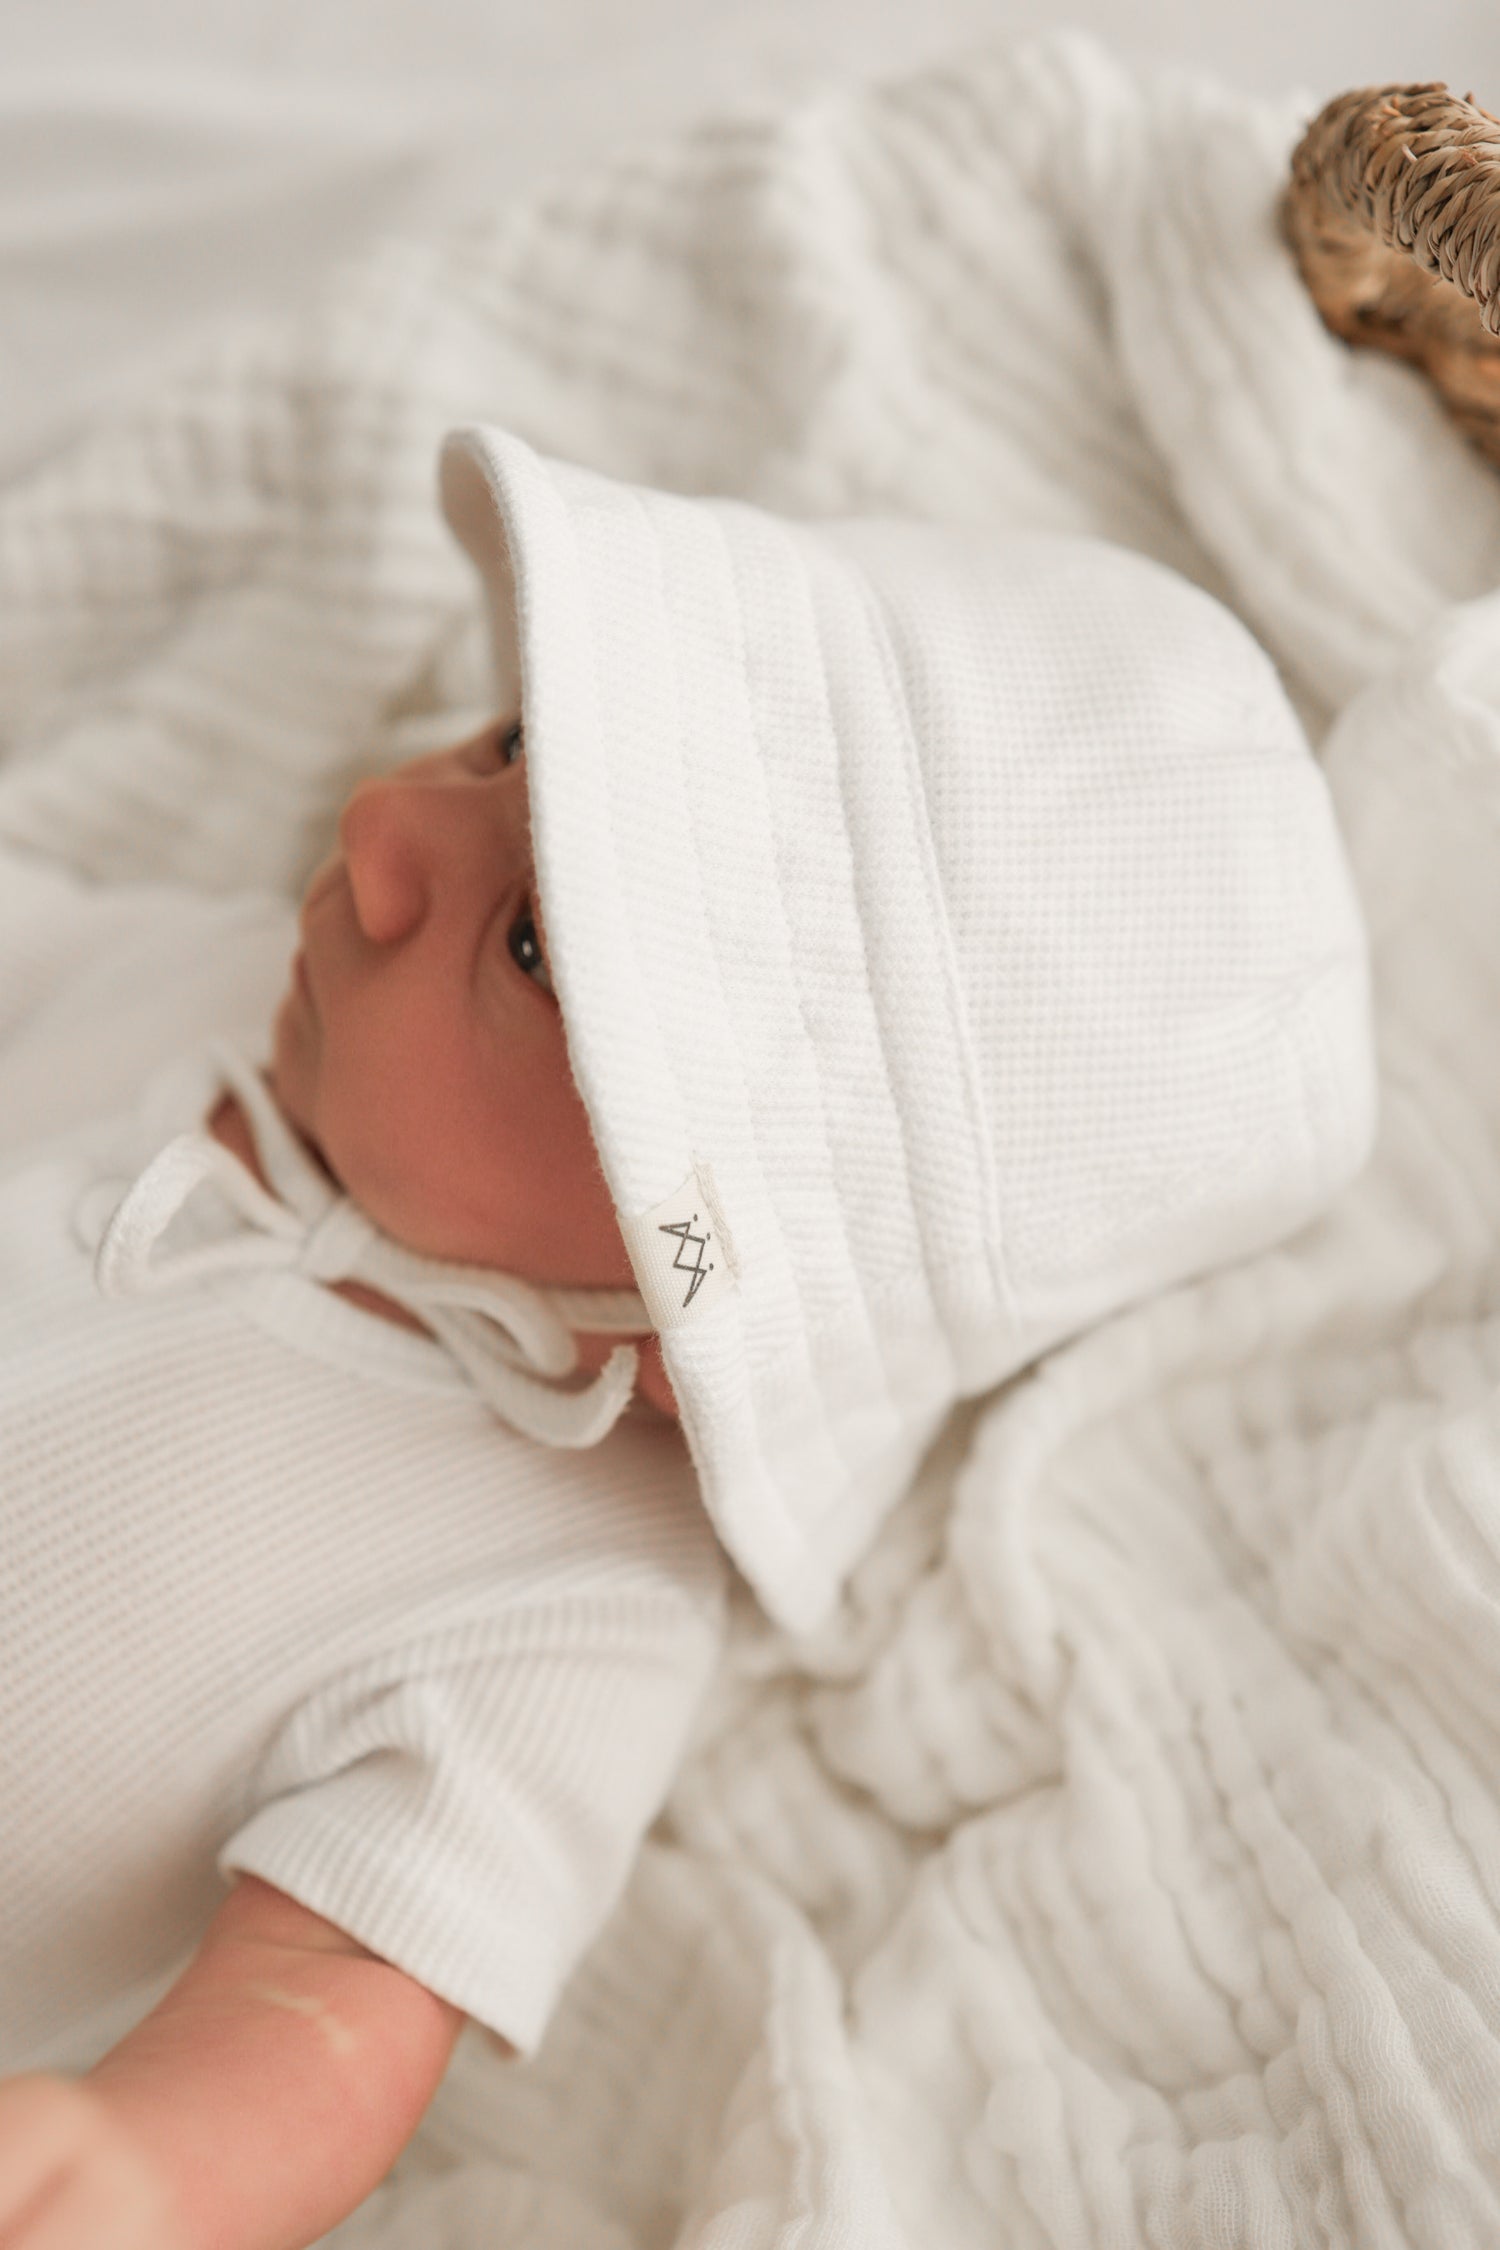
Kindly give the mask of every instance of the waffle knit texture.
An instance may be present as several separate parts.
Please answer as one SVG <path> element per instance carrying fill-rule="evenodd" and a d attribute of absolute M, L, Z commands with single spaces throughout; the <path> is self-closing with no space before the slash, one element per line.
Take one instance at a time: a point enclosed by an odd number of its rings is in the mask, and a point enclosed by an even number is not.
<path fill-rule="evenodd" d="M 487 585 L 503 699 L 525 716 L 538 880 L 570 1053 L 629 1245 L 666 1235 L 687 1284 L 665 1307 L 662 1347 L 710 1515 L 773 1616 L 802 1630 L 822 1620 L 955 1400 L 991 1386 L 1121 1305 L 1280 1240 L 1320 1212 L 1369 1154 L 1375 1091 L 1364 937 L 1326 787 L 1271 664 L 1237 620 L 1198 589 L 1110 545 L 879 520 L 797 524 L 742 505 L 650 493 L 542 459 L 508 432 L 483 427 L 450 438 L 441 464 L 444 505 Z"/>
<path fill-rule="evenodd" d="M 1373 1158 L 1322 1219 L 1271 1250 L 1122 1312 L 951 1419 L 823 1629 L 794 1640 L 736 1587 L 728 1654 L 654 1840 L 527 2064 L 471 2041 L 392 2187 L 340 2232 L 339 2250 L 615 2250 L 650 2242 L 685 2250 L 1491 2250 L 1500 2236 L 1500 1038 L 1500 493 L 1412 375 L 1326 335 L 1276 234 L 1275 201 L 1314 100 L 1261 101 L 1050 39 L 651 144 L 437 240 L 392 246 L 342 279 L 311 322 L 224 341 L 121 426 L 90 432 L 0 497 L 0 827 L 94 874 L 295 892 L 353 775 L 483 715 L 487 653 L 470 570 L 432 507 L 432 459 L 446 427 L 478 418 L 637 485 L 731 492 L 793 516 L 900 514 L 1109 538 L 1188 574 L 1247 619 L 1315 724 L 1373 944 L 1381 1119 Z"/>
<path fill-rule="evenodd" d="M 4 1464 L 0 1716 L 5 1812 L 0 1832 L 0 2070 L 85 2059 L 109 2013 L 179 1961 L 217 1902 L 221 1872 L 249 1871 L 287 1892 L 525 2051 L 535 2047 L 565 1979 L 612 1904 L 667 1786 L 715 1652 L 722 1564 L 673 1433 L 623 1427 L 592 1452 L 559 1454 L 500 1425 L 437 1345 L 354 1308 L 297 1272 L 228 1276 L 107 1303 L 94 1288 L 93 1246 L 130 1180 L 173 1135 L 202 1123 L 220 1082 L 200 1053 L 169 1061 L 174 1046 L 268 1016 L 294 940 L 292 914 L 276 900 L 218 904 L 161 888 L 99 894 L 8 853 L 0 864 L 0 1456 Z M 211 1233 L 228 1215 L 188 1210 Z"/>

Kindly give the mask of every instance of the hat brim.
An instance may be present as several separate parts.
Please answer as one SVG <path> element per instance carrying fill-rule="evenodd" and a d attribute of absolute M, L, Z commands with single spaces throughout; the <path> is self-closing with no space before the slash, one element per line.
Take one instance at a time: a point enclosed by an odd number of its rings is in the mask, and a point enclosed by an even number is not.
<path fill-rule="evenodd" d="M 863 1313 L 871 1278 L 856 1269 L 859 1214 L 851 1225 L 823 1080 L 829 1044 L 864 1131 L 885 1131 L 899 1173 L 901 1123 L 872 1006 L 854 861 L 838 784 L 840 745 L 827 703 L 830 650 L 797 528 L 735 504 L 675 500 L 542 459 L 510 434 L 485 428 L 454 432 L 443 449 L 440 486 L 447 519 L 485 582 L 500 664 L 517 665 L 526 726 L 536 872 L 572 1065 L 625 1235 L 694 1182 L 718 1183 L 738 1278 L 693 1319 L 663 1329 L 662 1352 L 709 1514 L 771 1615 L 795 1630 L 820 1621 L 875 1520 L 898 1496 L 958 1386 L 923 1272 L 916 1218 L 894 1249 L 880 1327 Z M 882 658 L 857 600 L 841 609 L 851 679 L 879 679 Z M 769 631 L 795 659 L 772 662 L 759 640 Z M 804 682 L 802 707 L 785 708 L 789 682 Z M 839 1337 L 833 1360 L 820 1355 L 819 1335 Z"/>

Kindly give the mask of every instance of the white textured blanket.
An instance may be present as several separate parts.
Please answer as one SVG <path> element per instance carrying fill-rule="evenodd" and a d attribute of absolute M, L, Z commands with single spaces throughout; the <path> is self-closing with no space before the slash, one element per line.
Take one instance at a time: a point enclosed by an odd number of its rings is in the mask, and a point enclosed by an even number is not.
<path fill-rule="evenodd" d="M 960 1421 L 816 1642 L 792 1646 L 742 1604 L 728 1663 L 658 1836 L 533 2065 L 501 2064 L 474 2038 L 398 2177 L 337 2238 L 370 2250 L 1258 2250 L 1494 2246 L 1500 2228 L 1500 602 L 1500 482 L 1473 460 L 1405 370 L 1351 358 L 1323 334 L 1273 231 L 1274 196 L 1305 105 L 1270 110 L 1177 81 L 1132 81 L 1095 48 L 1062 41 L 671 143 L 437 245 L 389 252 L 351 275 L 311 326 L 234 339 L 144 415 L 0 495 L 1 827 L 98 872 L 295 885 L 352 775 L 478 697 L 478 622 L 432 505 L 432 456 L 445 425 L 482 414 L 541 445 L 650 482 L 737 491 L 795 511 L 888 509 L 1102 532 L 1186 570 L 1234 603 L 1275 653 L 1325 747 L 1374 933 L 1385 1108 L 1375 1161 L 1326 1222 L 1276 1254 L 1112 1321 Z"/>

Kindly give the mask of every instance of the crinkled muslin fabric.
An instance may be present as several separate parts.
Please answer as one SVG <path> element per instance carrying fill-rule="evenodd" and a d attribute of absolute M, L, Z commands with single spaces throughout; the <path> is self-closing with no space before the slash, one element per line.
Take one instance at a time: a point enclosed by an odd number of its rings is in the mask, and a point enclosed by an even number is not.
<path fill-rule="evenodd" d="M 1372 1158 L 1322 1217 L 1270 1249 L 1123 1309 L 953 1415 L 819 1633 L 789 1637 L 739 1583 L 709 1705 L 616 1913 L 567 1986 L 535 2058 L 499 2060 L 472 2034 L 394 2178 L 335 2237 L 347 2250 L 1307 2250 L 1493 2250 L 1500 2237 L 1500 579 L 1500 492 L 1412 371 L 1327 334 L 1276 231 L 1276 200 L 1315 97 L 1264 102 L 1052 37 L 628 151 L 440 239 L 391 243 L 332 287 L 316 318 L 223 346 L 165 382 L 129 425 L 96 430 L 0 493 L 0 836 L 100 883 L 297 895 L 355 778 L 455 740 L 493 711 L 492 666 L 473 572 L 432 503 L 442 433 L 481 420 L 631 483 L 733 494 L 792 518 L 892 514 L 1103 539 L 1148 554 L 1228 602 L 1273 655 L 1328 773 L 1370 935 L 1381 1103 Z M 127 1091 L 139 1062 L 114 1039 L 92 1056 Z M 34 1075 L 21 1116 L 55 1118 L 52 1071 Z"/>
<path fill-rule="evenodd" d="M 1099 541 L 875 519 L 800 524 L 742 503 L 663 495 L 546 458 L 498 428 L 454 432 L 441 457 L 443 505 L 486 584 L 505 692 L 524 709 L 538 880 L 572 1059 L 716 1528 L 772 1616 L 794 1629 L 819 1623 L 956 1399 L 985 1390 L 1121 1306 L 1285 1237 L 1319 1212 L 1368 1154 L 1376 1109 L 1365 941 L 1326 787 L 1268 657 L 1221 604 L 1154 562 Z"/>

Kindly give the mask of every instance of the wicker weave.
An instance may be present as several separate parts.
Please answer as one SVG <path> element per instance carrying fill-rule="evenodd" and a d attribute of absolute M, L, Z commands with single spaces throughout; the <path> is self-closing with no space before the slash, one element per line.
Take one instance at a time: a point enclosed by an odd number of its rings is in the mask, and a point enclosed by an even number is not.
<path fill-rule="evenodd" d="M 1326 325 L 1352 343 L 1383 349 L 1415 362 L 1430 375 L 1461 427 L 1491 460 L 1500 463 L 1500 122 L 1469 97 L 1460 99 L 1439 83 L 1366 88 L 1342 95 L 1323 108 L 1297 147 L 1282 210 L 1283 229 Z"/>

